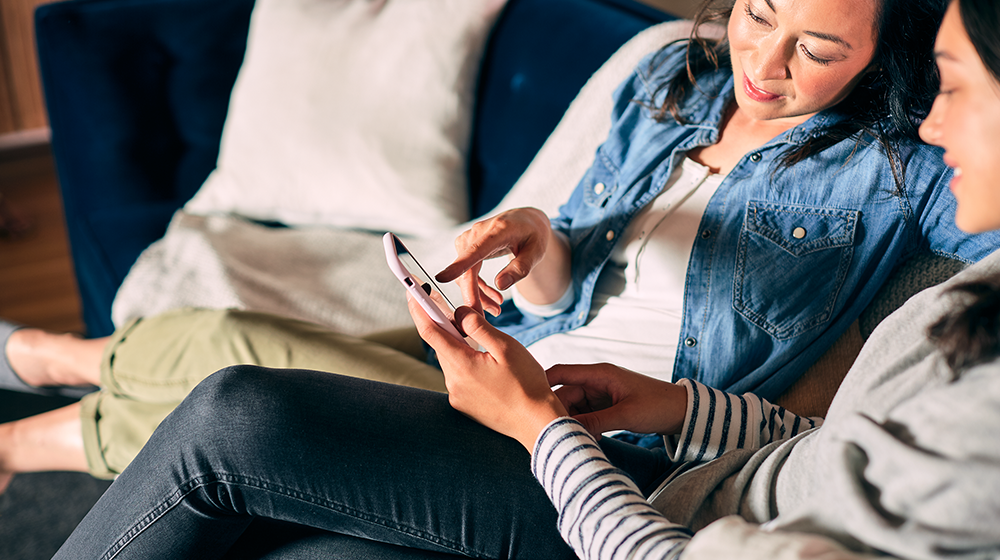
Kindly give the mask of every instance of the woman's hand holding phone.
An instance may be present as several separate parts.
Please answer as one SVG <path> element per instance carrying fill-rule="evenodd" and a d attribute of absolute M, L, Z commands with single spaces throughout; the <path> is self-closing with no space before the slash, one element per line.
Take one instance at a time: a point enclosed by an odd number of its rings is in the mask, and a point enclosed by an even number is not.
<path fill-rule="evenodd" d="M 490 325 L 481 314 L 467 307 L 459 307 L 455 314 L 456 322 L 484 351 L 477 351 L 466 344 L 459 344 L 426 315 L 416 300 L 410 299 L 409 309 L 421 337 L 435 350 L 444 375 L 450 403 L 454 408 L 490 428 L 517 440 L 531 453 L 540 431 L 553 420 L 567 415 L 565 407 L 551 389 L 543 369 L 523 345 Z"/>

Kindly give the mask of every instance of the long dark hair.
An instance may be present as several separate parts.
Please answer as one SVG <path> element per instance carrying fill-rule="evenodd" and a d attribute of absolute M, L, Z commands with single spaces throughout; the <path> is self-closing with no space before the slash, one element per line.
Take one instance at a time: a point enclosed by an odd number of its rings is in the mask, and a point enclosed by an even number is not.
<path fill-rule="evenodd" d="M 835 107 L 847 117 L 836 124 L 826 126 L 820 133 L 804 144 L 787 150 L 778 161 L 779 166 L 788 167 L 846 139 L 854 137 L 861 143 L 866 133 L 878 140 L 889 160 L 898 192 L 903 192 L 905 167 L 899 153 L 898 141 L 903 138 L 919 141 L 918 126 L 928 113 L 938 88 L 938 76 L 933 54 L 933 39 L 947 7 L 947 0 L 876 0 L 878 43 L 869 70 L 849 95 Z M 665 102 L 654 113 L 654 118 L 661 120 L 671 117 L 682 123 L 681 106 L 700 76 L 729 64 L 729 43 L 725 37 L 719 40 L 708 39 L 699 34 L 700 24 L 713 22 L 726 24 L 736 0 L 707 0 L 694 17 L 695 26 L 687 48 L 687 72 L 681 72 L 659 87 L 666 90 Z"/>
<path fill-rule="evenodd" d="M 977 282 L 959 285 L 952 289 L 953 293 L 965 294 L 968 299 L 966 305 L 957 307 L 930 327 L 929 336 L 943 353 L 956 376 L 970 367 L 990 360 L 1000 354 L 1000 275 Z M 1000 4 L 993 0 L 955 0 L 958 5 L 962 23 L 978 55 L 996 83 L 1000 86 L 1000 35 L 996 34 L 1000 26 Z"/>

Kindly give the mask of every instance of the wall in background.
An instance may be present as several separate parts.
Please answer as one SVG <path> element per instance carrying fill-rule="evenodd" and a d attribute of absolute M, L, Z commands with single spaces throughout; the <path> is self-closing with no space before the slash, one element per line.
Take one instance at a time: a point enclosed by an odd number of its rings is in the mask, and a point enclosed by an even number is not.
<path fill-rule="evenodd" d="M 33 12 L 35 7 L 50 0 L 0 0 L 0 134 L 38 129 L 47 127 L 47 123 L 37 66 L 33 27 Z"/>
<path fill-rule="evenodd" d="M 645 3 L 672 14 L 687 18 L 693 17 L 698 7 L 701 3 L 701 0 L 639 0 Z"/>

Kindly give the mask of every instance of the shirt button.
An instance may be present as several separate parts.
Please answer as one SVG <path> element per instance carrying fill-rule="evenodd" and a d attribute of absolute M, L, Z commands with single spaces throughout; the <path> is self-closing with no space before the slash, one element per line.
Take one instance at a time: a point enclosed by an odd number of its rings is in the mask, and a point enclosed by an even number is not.
<path fill-rule="evenodd" d="M 701 232 L 701 238 L 706 239 L 708 239 L 712 234 L 711 230 L 706 229 Z"/>
<path fill-rule="evenodd" d="M 594 192 L 599 195 L 604 192 L 606 186 L 602 183 L 597 183 L 594 187 Z"/>
<path fill-rule="evenodd" d="M 697 340 L 693 337 L 687 337 L 684 341 L 685 346 L 689 347 L 693 347 L 697 344 Z"/>
<path fill-rule="evenodd" d="M 760 152 L 753 152 L 755 153 L 751 154 L 750 159 L 753 162 L 759 162 L 762 158 L 762 156 Z"/>
<path fill-rule="evenodd" d="M 795 227 L 792 233 L 792 236 L 797 239 L 801 239 L 805 237 L 807 232 L 804 228 L 800 227 Z"/>
<path fill-rule="evenodd" d="M 614 239 L 615 235 L 614 231 L 613 230 L 609 230 L 606 234 L 606 238 L 608 241 L 612 241 Z"/>

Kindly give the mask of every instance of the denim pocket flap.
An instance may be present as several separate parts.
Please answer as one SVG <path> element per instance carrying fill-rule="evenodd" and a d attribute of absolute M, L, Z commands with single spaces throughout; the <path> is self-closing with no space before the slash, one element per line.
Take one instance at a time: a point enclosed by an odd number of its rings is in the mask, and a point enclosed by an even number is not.
<path fill-rule="evenodd" d="M 818 250 L 853 245 L 856 227 L 861 211 L 844 209 L 782 204 L 774 204 L 750 201 L 747 205 L 747 212 L 745 224 L 746 230 L 764 237 L 794 256 L 801 256 Z"/>

